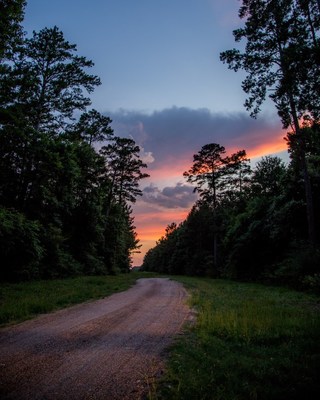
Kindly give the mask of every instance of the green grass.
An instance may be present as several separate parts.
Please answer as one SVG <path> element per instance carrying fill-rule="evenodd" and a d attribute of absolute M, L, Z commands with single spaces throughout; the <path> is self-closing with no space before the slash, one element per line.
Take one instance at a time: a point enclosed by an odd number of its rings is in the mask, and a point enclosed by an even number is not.
<path fill-rule="evenodd" d="M 169 400 L 177 399 L 244 400 L 296 400 L 304 398 L 311 400 L 320 398 L 320 301 L 319 297 L 275 287 L 199 278 L 174 277 L 185 285 L 191 294 L 190 305 L 195 308 L 198 314 L 196 323 L 179 338 L 171 349 L 166 373 L 156 387 L 156 391 L 150 392 L 150 398 Z M 81 277 L 61 280 L 41 281 L 0 285 L 0 321 L 2 325 L 21 321 L 32 317 L 40 313 L 45 313 L 77 303 L 105 297 L 113 293 L 128 289 L 139 277 L 151 277 L 157 275 L 135 272 L 130 274 L 100 277 Z"/>
<path fill-rule="evenodd" d="M 317 297 L 280 288 L 210 279 L 178 278 L 191 292 L 190 305 L 198 311 L 197 323 L 181 337 L 172 348 L 167 372 L 162 379 L 153 398 L 168 399 L 255 400 L 317 399 L 320 394 L 320 303 Z"/>
<path fill-rule="evenodd" d="M 0 325 L 2 325 L 19 322 L 33 317 L 41 313 L 45 313 L 89 300 L 102 298 L 127 289 L 135 283 L 136 279 L 143 277 L 148 277 L 153 275 L 146 273 L 135 272 L 128 274 L 124 274 L 113 276 L 91 276 L 57 280 L 47 280 L 17 283 L 13 284 L 0 284 Z"/>

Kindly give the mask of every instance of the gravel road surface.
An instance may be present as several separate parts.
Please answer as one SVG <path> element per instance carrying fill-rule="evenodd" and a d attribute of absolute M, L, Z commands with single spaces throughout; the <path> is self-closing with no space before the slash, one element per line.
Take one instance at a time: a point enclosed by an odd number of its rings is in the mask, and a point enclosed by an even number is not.
<path fill-rule="evenodd" d="M 180 333 L 183 325 L 192 315 L 186 303 L 187 293 L 180 283 L 161 278 L 139 279 L 136 285 L 128 290 L 97 301 L 90 302 L 75 306 L 53 313 L 40 316 L 33 320 L 0 330 L 0 399 L 35 400 L 71 400 L 98 399 L 103 400 L 124 399 L 144 399 L 153 382 L 162 372 L 164 365 L 165 351 L 175 335 Z"/>

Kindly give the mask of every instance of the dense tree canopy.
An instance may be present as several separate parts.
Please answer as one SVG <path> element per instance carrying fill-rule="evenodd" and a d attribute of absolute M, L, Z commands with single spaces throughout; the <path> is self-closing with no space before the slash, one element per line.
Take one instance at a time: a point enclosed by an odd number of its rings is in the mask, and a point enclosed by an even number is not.
<path fill-rule="evenodd" d="M 310 247 L 307 243 L 308 229 L 304 216 L 305 206 L 303 186 L 300 175 L 296 173 L 294 158 L 288 166 L 277 156 L 265 156 L 253 168 L 252 173 L 248 173 L 247 160 L 243 164 L 247 173 L 242 191 L 239 190 L 239 183 L 237 179 L 227 179 L 223 180 L 216 193 L 219 200 L 215 205 L 210 199 L 204 196 L 194 206 L 186 219 L 178 226 L 172 224 L 166 228 L 166 234 L 157 242 L 156 246 L 148 251 L 144 259 L 143 268 L 147 270 L 168 273 L 232 278 L 236 279 L 261 280 L 276 283 L 291 284 L 298 288 L 320 288 L 319 276 L 320 252 L 318 248 Z M 320 148 L 314 146 L 307 163 L 312 167 L 312 174 L 319 177 L 320 170 L 318 162 L 316 166 L 312 161 L 320 156 Z M 228 171 L 227 162 L 231 160 L 231 169 L 234 156 L 229 156 L 215 170 L 215 174 L 221 178 Z M 320 182 L 318 177 L 314 182 L 313 189 L 319 205 L 320 203 Z M 196 184 L 203 183 L 203 176 L 193 180 Z M 319 213 L 317 213 L 317 224 L 320 223 Z M 226 192 L 222 182 L 229 188 Z M 214 148 L 223 148 L 215 144 Z M 209 149 L 210 145 L 201 148 Z M 197 168 L 202 174 L 204 170 Z M 197 166 L 199 161 L 197 156 Z"/>
<path fill-rule="evenodd" d="M 320 114 L 320 37 L 320 9 L 318 0 L 243 0 L 238 16 L 246 21 L 244 27 L 233 31 L 236 42 L 246 39 L 246 45 L 244 53 L 236 49 L 228 50 L 221 53 L 221 60 L 226 63 L 235 71 L 242 69 L 246 71 L 247 75 L 242 84 L 243 89 L 248 95 L 245 105 L 253 117 L 257 115 L 267 95 L 273 100 L 284 127 L 292 129 L 297 143 L 296 155 L 304 182 L 305 188 L 306 206 L 310 243 L 315 245 L 317 232 L 316 227 L 315 204 L 305 151 L 306 141 L 304 124 L 312 125 L 319 122 Z"/>
<path fill-rule="evenodd" d="M 252 111 L 252 115 L 256 116 L 267 94 L 273 99 L 281 117 L 283 124 L 286 128 L 292 125 L 298 130 L 295 124 L 299 118 L 311 116 L 313 120 L 318 121 L 320 108 L 319 97 L 319 67 L 320 63 L 319 54 L 320 11 L 316 0 L 244 0 L 239 11 L 239 17 L 245 20 L 245 26 L 234 31 L 234 38 L 238 42 L 246 38 L 246 47 L 244 52 L 234 49 L 220 53 L 222 61 L 227 62 L 230 68 L 234 70 L 243 69 L 247 72 L 247 76 L 243 82 L 243 89 L 249 96 L 245 104 L 248 109 Z"/>
<path fill-rule="evenodd" d="M 115 137 L 110 118 L 90 108 L 90 95 L 101 80 L 88 72 L 93 65 L 92 61 L 78 55 L 76 46 L 68 42 L 57 27 L 43 29 L 26 39 L 22 28 L 25 0 L 0 0 L 0 249 L 1 263 L 0 280 L 14 280 L 61 277 L 79 274 L 107 274 L 129 271 L 132 253 L 139 248 L 131 206 L 141 194 L 138 183 L 149 175 L 143 172 L 147 165 L 139 157 L 139 147 L 132 139 Z M 287 165 L 277 157 L 264 156 L 252 169 L 244 149 L 227 156 L 224 147 L 216 143 L 205 144 L 193 158 L 193 165 L 183 175 L 199 194 L 199 198 L 186 219 L 178 226 L 174 223 L 168 225 L 155 247 L 146 254 L 143 265 L 145 270 L 174 274 L 200 275 L 288 283 L 300 288 L 320 288 L 320 260 L 319 239 L 316 235 L 320 222 L 320 73 L 319 33 L 320 29 L 320 4 L 318 0 L 243 0 L 239 12 L 245 26 L 234 31 L 235 41 L 246 40 L 245 50 L 227 50 L 220 57 L 232 70 L 244 69 L 247 74 L 242 87 L 248 95 L 245 105 L 255 117 L 267 95 L 273 100 L 284 127 L 291 130 L 286 136 L 291 162 Z"/>
<path fill-rule="evenodd" d="M 24 13 L 24 8 L 26 4 L 26 0 L 0 0 L 0 16 L 1 14 L 0 23 L 0 61 L 6 58 L 11 58 L 17 46 L 21 43 L 22 37 L 22 31 L 21 22 L 23 21 Z"/>
<path fill-rule="evenodd" d="M 76 46 L 66 41 L 62 32 L 56 27 L 43 29 L 39 32 L 34 32 L 31 38 L 23 38 L 20 24 L 22 20 L 24 2 L 18 1 L 11 2 L 1 1 L 6 20 L 1 22 L 0 28 L 5 35 L 1 36 L 2 56 L 0 74 L 0 198 L 1 280 L 12 280 L 57 277 L 79 274 L 102 274 L 128 271 L 131 263 L 131 254 L 138 246 L 130 204 L 140 195 L 139 180 L 147 176 L 141 170 L 147 166 L 139 158 L 139 148 L 132 139 L 114 137 L 110 119 L 97 111 L 88 109 L 91 103 L 89 95 L 100 82 L 99 78 L 87 73 L 93 62 L 77 55 Z M 15 35 L 15 42 L 5 39 Z"/>

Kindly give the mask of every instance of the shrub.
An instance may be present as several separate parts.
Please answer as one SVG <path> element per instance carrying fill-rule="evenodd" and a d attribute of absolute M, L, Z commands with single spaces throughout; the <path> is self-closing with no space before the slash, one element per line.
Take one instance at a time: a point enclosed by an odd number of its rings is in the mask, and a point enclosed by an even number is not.
<path fill-rule="evenodd" d="M 0 281 L 25 280 L 39 277 L 39 267 L 44 255 L 44 249 L 40 240 L 42 229 L 40 222 L 29 220 L 19 212 L 10 210 L 0 207 L 0 256 L 2 266 L 0 276 Z"/>

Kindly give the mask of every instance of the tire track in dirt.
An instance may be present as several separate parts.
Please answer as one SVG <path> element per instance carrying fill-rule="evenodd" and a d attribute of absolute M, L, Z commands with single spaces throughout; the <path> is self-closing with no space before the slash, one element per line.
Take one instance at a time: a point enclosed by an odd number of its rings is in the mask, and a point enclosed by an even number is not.
<path fill-rule="evenodd" d="M 139 279 L 136 285 L 127 291 L 116 294 L 104 299 L 79 305 L 37 318 L 0 331 L 0 389 L 1 399 L 31 400 L 85 400 L 90 399 L 109 400 L 142 399 L 148 391 L 148 384 L 161 373 L 164 366 L 164 351 L 172 341 L 173 337 L 181 331 L 183 325 L 192 315 L 186 303 L 187 293 L 180 283 L 161 278 Z"/>

